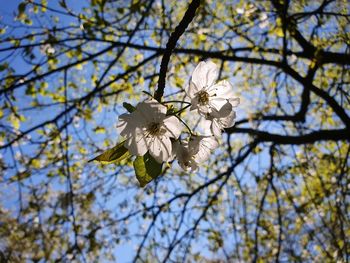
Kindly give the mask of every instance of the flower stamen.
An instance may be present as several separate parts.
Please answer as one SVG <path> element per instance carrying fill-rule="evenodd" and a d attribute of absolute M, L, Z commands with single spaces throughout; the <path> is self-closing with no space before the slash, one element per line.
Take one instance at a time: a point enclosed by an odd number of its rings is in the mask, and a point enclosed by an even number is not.
<path fill-rule="evenodd" d="M 198 99 L 198 103 L 202 106 L 207 105 L 209 101 L 209 97 L 210 97 L 208 93 L 207 92 L 202 90 L 203 91 L 199 91 L 197 95 Z"/>
<path fill-rule="evenodd" d="M 167 131 L 163 128 L 161 123 L 152 122 L 152 124 L 151 122 L 149 126 L 148 124 L 147 130 L 151 136 L 157 136 L 162 135 Z"/>

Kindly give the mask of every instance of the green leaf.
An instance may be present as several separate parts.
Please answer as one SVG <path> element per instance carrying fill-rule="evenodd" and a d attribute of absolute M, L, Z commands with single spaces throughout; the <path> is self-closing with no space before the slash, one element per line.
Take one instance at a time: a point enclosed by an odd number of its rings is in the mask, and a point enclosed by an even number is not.
<path fill-rule="evenodd" d="M 94 127 L 94 132 L 97 134 L 104 134 L 106 131 L 104 127 L 98 126 L 95 128 Z"/>
<path fill-rule="evenodd" d="M 61 0 L 60 2 L 59 0 L 59 5 L 64 8 L 68 8 L 67 7 L 65 0 Z"/>
<path fill-rule="evenodd" d="M 141 187 L 143 187 L 154 179 L 157 178 L 160 174 L 162 170 L 162 164 L 159 163 L 148 153 L 143 156 L 138 156 L 133 163 L 134 168 L 137 179 L 139 182 Z"/>
<path fill-rule="evenodd" d="M 16 176 L 11 177 L 9 181 L 12 182 L 20 181 L 25 179 L 31 176 L 31 173 L 28 171 L 23 171 L 25 172 L 20 172 L 15 175 Z"/>
<path fill-rule="evenodd" d="M 132 105 L 126 102 L 125 103 L 124 101 L 123 106 L 129 113 L 133 113 L 131 112 L 135 111 L 136 108 Z"/>
<path fill-rule="evenodd" d="M 2 63 L 4 64 L 0 64 L 0 72 L 6 70 L 8 67 L 8 63 Z"/>
<path fill-rule="evenodd" d="M 127 148 L 124 147 L 124 144 L 125 140 L 114 147 L 106 151 L 100 155 L 89 161 L 89 162 L 94 161 L 98 161 L 105 164 L 116 163 L 121 161 L 131 156 Z"/>
<path fill-rule="evenodd" d="M 19 4 L 18 7 L 18 15 L 19 17 L 22 16 L 25 11 L 27 4 L 26 2 L 23 2 Z"/>

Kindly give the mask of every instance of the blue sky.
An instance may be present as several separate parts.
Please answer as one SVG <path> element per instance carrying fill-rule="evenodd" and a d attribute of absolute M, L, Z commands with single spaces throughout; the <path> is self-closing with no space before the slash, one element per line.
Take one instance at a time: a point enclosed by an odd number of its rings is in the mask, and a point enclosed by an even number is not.
<path fill-rule="evenodd" d="M 18 4 L 22 2 L 18 0 L 4 1 L 6 0 L 0 0 L 0 22 L 6 24 L 14 24 L 14 14 L 17 13 Z M 116 246 L 115 253 L 114 253 L 118 261 L 116 262 L 127 262 L 131 261 L 134 250 L 133 248 L 135 244 L 130 242 L 122 245 Z M 12 62 L 11 64 L 18 74 L 26 72 L 31 69 L 27 64 L 22 62 L 20 56 L 18 56 L 9 58 Z M 38 111 L 37 113 L 33 112 L 29 118 L 33 118 L 33 122 L 39 122 L 55 116 L 55 111 L 49 111 L 42 112 Z M 68 0 L 66 4 L 70 7 L 74 7 L 74 10 L 80 10 L 84 5 L 89 3 L 85 1 Z M 9 195 L 7 200 L 1 204 L 6 208 L 11 209 L 18 208 L 18 202 L 16 201 Z M 60 25 L 76 22 L 76 19 L 72 19 L 71 17 L 57 14 L 60 19 Z M 7 196 L 6 192 L 8 192 L 10 188 L 5 185 L 0 185 L 0 191 L 4 194 L 3 198 Z M 22 90 L 21 92 L 17 92 L 16 96 L 19 101 L 24 99 L 23 103 L 26 104 L 25 97 Z M 32 122 L 26 122 L 21 125 L 21 130 L 25 130 L 33 125 Z M 49 6 L 55 8 L 59 7 L 58 5 L 58 1 L 49 0 Z M 5 159 L 11 159 L 9 151 L 3 151 L 2 153 Z M 13 34 L 19 36 L 24 33 L 22 29 L 18 29 L 13 32 Z M 22 147 L 27 153 L 33 150 L 29 147 Z M 17 171 L 13 171 L 5 175 L 10 178 Z M 9 54 L 2 51 L 1 56 L 5 57 Z M 32 183 L 39 182 L 40 178 L 33 179 Z M 116 195 L 117 200 L 122 200 L 123 196 Z M 57 181 L 55 187 L 63 187 Z M 132 225 L 129 227 L 137 229 L 137 225 Z M 98 118 L 104 118 L 103 113 Z M 96 138 L 96 133 L 91 135 Z M 91 156 L 95 155 L 93 152 Z M 19 170 L 22 168 L 18 166 Z M 96 165 L 95 163 L 90 165 Z M 48 79 L 49 83 L 50 79 Z"/>
<path fill-rule="evenodd" d="M 2 21 L 12 23 L 13 21 L 13 13 L 17 10 L 17 6 L 20 1 L 8 1 L 0 0 L 0 12 L 2 17 Z M 133 247 L 139 243 L 133 243 L 133 239 L 131 242 L 117 247 L 114 254 L 117 256 L 118 262 L 128 262 L 134 252 Z M 100 115 L 94 117 L 96 123 L 101 123 L 103 126 L 105 119 L 110 120 L 111 123 L 109 127 L 110 135 L 115 136 L 115 141 L 118 141 L 115 130 L 115 123 L 117 119 L 116 115 L 112 113 L 108 113 L 108 109 L 103 109 Z M 15 59 L 13 65 L 17 72 L 24 72 L 29 69 L 19 59 Z M 42 117 L 46 119 L 51 115 L 54 116 L 55 111 L 42 113 L 38 112 L 34 115 L 36 121 L 40 121 Z M 74 8 L 79 9 L 85 1 L 76 1 L 72 0 L 66 2 L 70 8 L 74 2 Z M 267 154 L 260 154 L 256 164 L 262 163 L 263 164 L 268 165 Z M 132 232 L 137 232 L 140 227 L 139 221 L 130 224 L 130 228 Z M 61 18 L 61 23 L 77 22 L 66 16 L 57 15 Z M 244 115 L 244 107 L 250 107 L 247 103 L 239 109 L 237 114 L 242 118 Z M 102 140 L 102 137 L 92 132 L 92 127 L 89 127 L 90 135 L 94 138 Z M 115 199 L 110 201 L 112 205 L 114 200 L 118 202 L 124 199 L 124 195 L 116 195 Z M 53 7 L 57 7 L 57 1 L 49 1 L 49 5 Z M 236 170 L 239 174 L 243 173 L 243 167 Z M 198 246 L 194 249 L 205 251 L 203 247 Z M 249 185 L 249 179 L 244 178 L 243 181 Z M 149 203 L 153 202 L 152 197 L 145 201 Z M 26 123 L 24 123 L 21 129 L 26 129 Z M 261 166 L 260 165 L 255 167 L 249 167 L 253 170 Z M 21 34 L 20 29 L 16 34 Z M 49 79 L 49 81 L 55 81 L 55 79 Z M 124 112 L 124 110 L 120 108 L 120 112 Z M 273 131 L 270 125 L 270 131 Z M 92 69 L 87 69 L 87 72 Z M 256 96 L 256 93 L 251 96 Z M 242 101 L 243 105 L 246 102 Z M 87 164 L 90 165 L 97 165 L 95 164 Z M 93 157 L 94 153 L 90 156 Z M 80 77 L 78 74 L 76 77 Z M 129 193 L 132 195 L 135 193 Z M 143 191 L 142 189 L 138 191 Z"/>

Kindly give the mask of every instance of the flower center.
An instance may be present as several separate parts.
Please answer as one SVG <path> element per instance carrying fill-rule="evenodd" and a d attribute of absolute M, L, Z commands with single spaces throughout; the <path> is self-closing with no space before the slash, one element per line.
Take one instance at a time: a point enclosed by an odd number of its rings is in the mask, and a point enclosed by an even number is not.
<path fill-rule="evenodd" d="M 198 99 L 198 103 L 202 106 L 207 105 L 209 101 L 209 94 L 205 91 L 199 91 L 197 95 Z"/>
<path fill-rule="evenodd" d="M 160 123 L 153 122 L 151 123 L 150 124 L 147 129 L 150 135 L 154 136 L 163 135 L 166 131 L 162 126 L 162 124 Z"/>

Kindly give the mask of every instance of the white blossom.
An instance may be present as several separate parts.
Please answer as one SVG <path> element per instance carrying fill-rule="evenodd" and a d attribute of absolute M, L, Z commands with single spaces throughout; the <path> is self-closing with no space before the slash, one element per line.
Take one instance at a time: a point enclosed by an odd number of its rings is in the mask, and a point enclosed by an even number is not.
<path fill-rule="evenodd" d="M 262 29 L 268 26 L 269 24 L 268 16 L 267 13 L 263 12 L 262 13 L 261 12 L 259 16 L 260 24 L 259 22 L 259 27 Z"/>
<path fill-rule="evenodd" d="M 187 142 L 184 142 L 181 144 L 177 142 L 175 142 L 174 145 L 175 150 L 175 154 L 177 157 L 178 163 L 182 169 L 184 169 L 186 171 L 190 171 L 192 172 L 198 169 L 198 165 L 196 161 L 194 159 L 194 153 L 192 149 L 190 148 L 189 147 Z"/>
<path fill-rule="evenodd" d="M 239 102 L 239 98 L 234 99 L 236 100 L 231 100 L 231 103 L 228 103 L 221 109 L 226 112 L 229 111 L 229 115 L 222 117 L 220 117 L 224 115 L 222 113 L 215 111 L 214 111 L 206 116 L 206 119 L 210 121 L 210 129 L 213 135 L 218 138 L 221 136 L 221 132 L 226 128 L 232 127 L 235 123 L 236 113 L 232 108 L 238 106 Z"/>
<path fill-rule="evenodd" d="M 237 14 L 242 15 L 243 15 L 248 18 L 254 14 L 254 13 L 258 11 L 257 7 L 253 6 L 255 5 L 251 3 L 250 4 L 246 4 L 242 7 L 240 7 L 236 8 L 236 10 Z"/>
<path fill-rule="evenodd" d="M 40 46 L 40 51 L 43 55 L 48 54 L 48 55 L 52 55 L 56 52 L 52 45 L 50 44 L 45 44 Z"/>
<path fill-rule="evenodd" d="M 192 148 L 195 153 L 194 155 L 194 159 L 197 163 L 201 163 L 207 161 L 209 158 L 211 154 L 218 146 L 218 141 L 212 136 L 192 136 L 190 139 L 189 143 L 189 147 Z"/>
<path fill-rule="evenodd" d="M 221 117 L 223 114 L 217 111 L 212 111 L 212 113 L 206 115 L 205 119 L 202 119 L 200 123 L 201 128 L 204 130 L 206 135 L 213 135 L 218 139 L 221 137 L 222 131 L 226 128 L 232 127 L 235 123 L 236 113 L 237 112 L 233 111 L 233 105 L 234 107 L 238 106 L 239 102 L 239 98 L 236 98 L 236 100 L 230 102 L 232 103 L 226 103 L 221 110 L 221 111 L 230 112 L 229 115 L 225 116 L 226 117 Z"/>
<path fill-rule="evenodd" d="M 244 14 L 245 11 L 244 8 L 242 8 L 238 7 L 237 9 L 236 7 L 236 12 L 239 14 Z"/>
<path fill-rule="evenodd" d="M 199 113 L 205 116 L 215 111 L 219 112 L 224 115 L 220 117 L 225 117 L 231 113 L 229 112 L 221 111 L 222 107 L 228 102 L 234 98 L 233 88 L 228 81 L 224 80 L 214 84 L 217 79 L 219 70 L 215 63 L 211 61 L 201 61 L 197 66 L 194 71 L 189 85 L 186 90 L 186 94 L 191 100 L 191 110 L 197 109 Z"/>
<path fill-rule="evenodd" d="M 177 139 L 179 136 L 183 127 L 182 123 L 174 116 L 167 116 L 166 114 L 167 108 L 159 103 L 155 100 L 151 99 L 152 100 L 147 100 L 138 104 L 134 112 L 130 114 L 124 114 L 119 117 L 119 122 L 117 126 L 117 129 L 121 136 L 126 138 L 125 146 L 132 155 L 142 156 L 149 151 L 150 155 L 158 162 L 168 161 L 172 155 L 172 144 L 170 138 Z"/>
<path fill-rule="evenodd" d="M 219 118 L 215 118 L 211 119 L 211 124 L 210 129 L 213 135 L 218 138 L 219 137 L 221 136 L 221 132 L 226 128 L 232 127 L 234 125 L 235 121 L 235 117 L 236 115 L 234 111 L 232 111 L 227 117 Z"/>
<path fill-rule="evenodd" d="M 176 154 L 179 165 L 186 171 L 194 171 L 198 169 L 198 165 L 208 160 L 212 152 L 218 147 L 218 143 L 214 136 L 191 136 L 188 143 L 186 142 L 181 143 L 176 143 Z"/>

